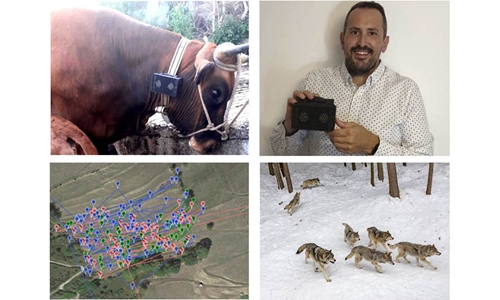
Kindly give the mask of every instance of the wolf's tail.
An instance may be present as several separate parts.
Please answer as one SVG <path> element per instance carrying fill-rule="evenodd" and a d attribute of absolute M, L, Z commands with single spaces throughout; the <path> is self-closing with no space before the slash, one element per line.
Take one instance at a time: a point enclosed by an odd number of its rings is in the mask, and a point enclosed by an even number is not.
<path fill-rule="evenodd" d="M 345 260 L 352 258 L 354 254 L 354 248 L 353 248 L 348 256 L 346 256 Z"/>
<path fill-rule="evenodd" d="M 388 246 L 392 249 L 396 249 L 397 248 L 399 243 L 392 245 L 388 243 L 387 242 L 387 246 Z"/>
<path fill-rule="evenodd" d="M 296 253 L 297 254 L 299 254 L 305 250 L 307 246 L 307 244 L 303 244 L 303 245 L 299 247 Z"/>

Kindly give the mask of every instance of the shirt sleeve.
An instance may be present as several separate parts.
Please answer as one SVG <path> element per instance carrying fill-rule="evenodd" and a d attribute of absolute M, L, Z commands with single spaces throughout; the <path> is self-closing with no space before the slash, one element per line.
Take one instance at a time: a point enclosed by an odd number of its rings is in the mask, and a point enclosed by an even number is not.
<path fill-rule="evenodd" d="M 407 99 L 407 104 L 403 122 L 401 125 L 401 130 L 402 136 L 400 145 L 392 144 L 381 138 L 379 147 L 375 155 L 380 156 L 402 156 L 433 155 L 434 145 L 434 139 L 429 129 L 426 113 L 422 97 L 419 89 L 416 83 L 412 80 Z"/>
<path fill-rule="evenodd" d="M 302 130 L 297 131 L 296 133 L 290 136 L 286 136 L 286 131 L 282 121 L 277 124 L 277 125 L 273 130 L 271 134 L 270 141 L 270 145 L 274 155 L 280 155 L 284 156 L 289 155 L 296 155 L 296 153 L 301 146 L 304 140 L 307 133 L 306 131 Z"/>

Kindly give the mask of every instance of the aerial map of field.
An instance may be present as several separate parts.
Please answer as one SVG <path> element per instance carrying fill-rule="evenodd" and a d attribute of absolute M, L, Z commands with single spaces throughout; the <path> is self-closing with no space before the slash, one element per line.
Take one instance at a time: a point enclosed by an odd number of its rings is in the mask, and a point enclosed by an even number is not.
<path fill-rule="evenodd" d="M 120 163 L 51 163 L 50 171 L 50 299 L 120 299 L 141 298 L 158 299 L 217 298 L 248 299 L 249 265 L 248 174 L 248 164 L 196 163 L 140 163 L 136 164 Z"/>

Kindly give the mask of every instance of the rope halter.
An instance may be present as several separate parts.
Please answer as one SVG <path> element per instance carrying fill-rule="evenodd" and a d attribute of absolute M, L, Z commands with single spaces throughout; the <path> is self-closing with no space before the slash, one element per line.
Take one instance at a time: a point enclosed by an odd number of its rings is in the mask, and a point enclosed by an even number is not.
<path fill-rule="evenodd" d="M 228 139 L 229 129 L 247 105 L 248 105 L 249 99 L 247 100 L 233 119 L 229 122 L 229 112 L 232 107 L 241 71 L 241 65 L 243 60 L 246 60 L 246 55 L 240 53 L 246 49 L 248 49 L 248 44 L 240 46 L 235 46 L 230 43 L 224 43 L 217 46 L 213 54 L 213 59 L 216 67 L 229 72 L 234 72 L 235 78 L 231 95 L 228 101 L 225 112 L 223 122 L 216 126 L 211 119 L 203 98 L 200 84 L 197 85 L 200 100 L 207 120 L 207 126 L 201 129 L 186 135 L 179 134 L 180 137 L 189 137 L 205 131 L 214 131 L 220 134 L 223 141 Z M 186 46 L 180 45 L 190 41 L 183 37 L 180 41 L 169 69 L 169 74 L 176 74 Z M 229 64 L 222 61 L 219 57 L 219 55 L 236 55 L 236 64 Z M 158 107 L 154 110 L 166 116 L 166 109 L 168 105 L 169 96 L 167 96 L 166 106 L 162 107 Z M 226 51 L 222 49 L 225 47 L 231 47 L 231 49 Z M 172 67 L 175 63 L 177 66 Z"/>

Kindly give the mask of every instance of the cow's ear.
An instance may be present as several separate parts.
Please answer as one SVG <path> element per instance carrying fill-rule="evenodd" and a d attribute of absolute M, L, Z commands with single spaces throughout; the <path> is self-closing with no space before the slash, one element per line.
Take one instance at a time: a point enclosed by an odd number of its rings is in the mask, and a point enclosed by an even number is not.
<path fill-rule="evenodd" d="M 203 60 L 199 62 L 198 63 L 198 59 L 196 64 L 195 62 L 196 69 L 196 73 L 195 78 L 196 85 L 200 84 L 201 80 L 207 73 L 208 70 L 215 68 L 215 66 L 214 62 Z"/>
<path fill-rule="evenodd" d="M 195 78 L 196 84 L 199 84 L 203 75 L 207 73 L 205 72 L 216 66 L 213 64 L 213 53 L 217 45 L 213 43 L 206 43 L 199 51 L 196 56 L 195 62 L 196 74 Z"/>

